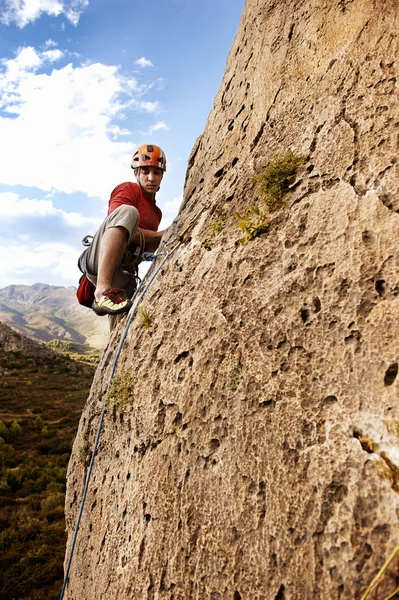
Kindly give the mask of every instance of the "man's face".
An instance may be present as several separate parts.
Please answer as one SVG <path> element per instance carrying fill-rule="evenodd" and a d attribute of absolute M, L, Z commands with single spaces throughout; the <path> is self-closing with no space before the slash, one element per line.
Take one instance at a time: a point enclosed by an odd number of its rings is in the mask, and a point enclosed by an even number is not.
<path fill-rule="evenodd" d="M 147 167 L 139 167 L 141 168 L 134 171 L 142 187 L 146 192 L 151 194 L 155 194 L 159 188 L 163 175 L 163 169 L 156 167 L 151 166 Z"/>

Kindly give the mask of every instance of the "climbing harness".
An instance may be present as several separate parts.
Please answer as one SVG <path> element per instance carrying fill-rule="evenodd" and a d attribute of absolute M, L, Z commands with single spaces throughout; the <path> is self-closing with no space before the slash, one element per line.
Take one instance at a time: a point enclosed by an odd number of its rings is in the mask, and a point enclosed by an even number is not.
<path fill-rule="evenodd" d="M 134 268 L 138 266 L 139 262 L 143 260 L 149 260 L 143 258 L 144 251 L 145 245 L 145 239 L 143 233 L 140 231 L 138 231 L 140 239 L 139 244 L 136 248 L 134 252 L 127 250 L 126 249 L 124 258 L 125 260 L 122 264 L 120 268 L 123 271 L 130 273 L 134 270 L 138 271 Z"/>
<path fill-rule="evenodd" d="M 115 373 L 118 360 L 125 340 L 131 324 L 140 303 L 152 283 L 168 259 L 182 243 L 185 235 L 193 226 L 201 215 L 211 203 L 207 202 L 180 233 L 177 238 L 178 240 L 171 250 L 154 254 L 149 252 L 142 253 L 142 260 L 152 262 L 151 266 L 136 289 L 132 298 L 132 306 L 128 314 L 128 319 L 120 340 L 111 369 L 111 373 L 108 381 L 106 395 L 109 390 Z M 75 548 L 80 525 L 89 485 L 94 462 L 97 451 L 104 419 L 106 412 L 106 399 L 103 404 L 102 410 L 85 482 L 82 498 L 76 523 L 70 551 L 64 577 L 63 584 L 59 600 L 63 600 L 69 577 L 69 573 Z M 158 258 L 163 256 L 164 257 L 155 270 L 155 264 Z"/>

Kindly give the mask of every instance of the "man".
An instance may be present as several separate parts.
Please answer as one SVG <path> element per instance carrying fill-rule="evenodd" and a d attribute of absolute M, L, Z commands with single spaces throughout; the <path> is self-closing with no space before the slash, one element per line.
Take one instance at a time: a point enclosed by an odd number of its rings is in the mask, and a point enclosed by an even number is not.
<path fill-rule="evenodd" d="M 140 254 L 145 251 L 155 252 L 159 245 L 164 231 L 157 231 L 163 214 L 154 201 L 166 168 L 166 157 L 160 147 L 144 143 L 137 149 L 132 158 L 132 165 L 137 183 L 125 182 L 119 185 L 112 191 L 109 203 L 108 215 L 95 235 L 90 246 L 79 258 L 79 268 L 95 286 L 95 297 L 92 308 L 99 315 L 118 315 L 129 311 L 132 304 L 130 299 L 136 287 L 136 266 Z"/>

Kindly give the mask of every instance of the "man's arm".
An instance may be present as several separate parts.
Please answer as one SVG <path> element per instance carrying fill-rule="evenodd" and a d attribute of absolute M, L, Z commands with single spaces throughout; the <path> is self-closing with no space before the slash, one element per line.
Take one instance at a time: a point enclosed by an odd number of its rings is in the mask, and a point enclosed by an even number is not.
<path fill-rule="evenodd" d="M 134 239 L 132 243 L 138 246 L 140 245 L 140 232 L 143 234 L 145 242 L 145 250 L 149 252 L 155 252 L 160 244 L 161 239 L 163 235 L 166 230 L 158 231 L 154 231 L 148 230 L 141 228 L 139 228 Z"/>

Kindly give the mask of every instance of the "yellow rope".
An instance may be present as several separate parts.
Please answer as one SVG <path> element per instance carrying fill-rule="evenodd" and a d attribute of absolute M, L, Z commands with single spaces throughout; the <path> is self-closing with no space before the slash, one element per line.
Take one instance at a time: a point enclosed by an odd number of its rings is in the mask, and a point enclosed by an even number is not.
<path fill-rule="evenodd" d="M 399 544 L 391 554 L 372 581 L 363 595 L 360 600 L 366 600 L 387 569 L 390 564 L 399 552 Z M 395 590 L 396 591 L 384 600 L 388 600 L 394 596 L 399 589 Z"/>
<path fill-rule="evenodd" d="M 391 594 L 384 599 L 385 600 L 391 600 L 399 591 L 399 587 L 397 587 Z"/>

